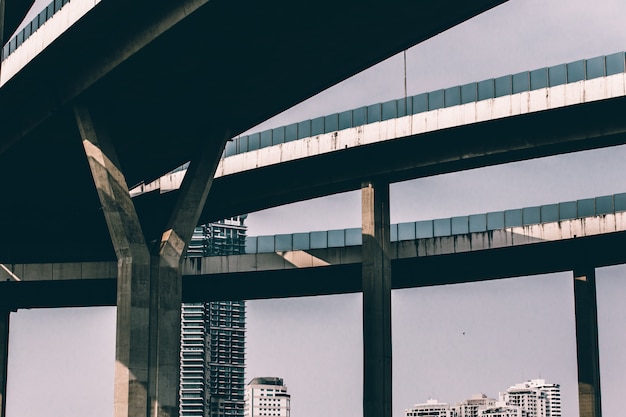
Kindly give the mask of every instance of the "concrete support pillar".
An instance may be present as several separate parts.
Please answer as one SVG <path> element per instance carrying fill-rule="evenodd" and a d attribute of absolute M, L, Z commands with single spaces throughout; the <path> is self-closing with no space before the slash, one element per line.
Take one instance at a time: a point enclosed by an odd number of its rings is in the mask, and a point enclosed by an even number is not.
<path fill-rule="evenodd" d="M 601 402 L 598 333 L 597 309 L 595 275 L 595 268 L 574 271 L 574 285 L 578 372 L 579 402 L 580 417 L 601 417 Z"/>
<path fill-rule="evenodd" d="M 362 187 L 362 220 L 363 256 L 362 271 L 363 293 L 363 354 L 364 358 L 363 391 L 363 417 L 391 417 L 392 407 L 392 357 L 391 334 L 391 267 L 389 255 L 390 239 L 389 194 L 389 185 L 384 183 L 363 182 Z"/>
<path fill-rule="evenodd" d="M 148 406 L 150 303 L 150 256 L 134 205 L 131 199 L 126 182 L 111 142 L 104 131 L 94 125 L 90 112 L 85 106 L 78 105 L 74 109 L 83 144 L 118 261 L 117 296 L 116 363 L 114 397 L 114 417 L 147 417 Z"/>
<path fill-rule="evenodd" d="M 0 417 L 6 417 L 6 404 L 7 382 L 8 351 L 9 335 L 9 324 L 10 310 L 2 307 L 0 307 Z"/>
<path fill-rule="evenodd" d="M 161 239 L 160 245 L 153 250 L 152 259 L 152 303 L 154 312 L 151 323 L 152 346 L 156 346 L 151 357 L 151 386 L 154 390 L 152 394 L 150 417 L 178 417 L 179 402 L 180 340 L 182 289 L 181 263 L 207 198 L 225 143 L 229 136 L 228 131 L 222 141 L 207 141 L 201 156 L 190 164 L 181 187 L 180 196 Z"/>
<path fill-rule="evenodd" d="M 179 198 L 158 245 L 149 250 L 123 174 L 111 142 L 102 128 L 95 126 L 87 107 L 76 105 L 75 115 L 118 260 L 117 327 L 114 417 L 177 417 L 179 413 L 180 325 L 182 293 L 181 263 L 209 192 L 228 134 L 220 140 L 208 140 L 199 158 L 192 161 L 183 182 Z"/>

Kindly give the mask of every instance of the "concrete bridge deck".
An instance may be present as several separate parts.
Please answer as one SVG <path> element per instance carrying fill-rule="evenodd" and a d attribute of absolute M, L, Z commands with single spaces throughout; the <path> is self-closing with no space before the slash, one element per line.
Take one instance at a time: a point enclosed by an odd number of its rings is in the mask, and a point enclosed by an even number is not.
<path fill-rule="evenodd" d="M 394 182 L 489 165 L 626 143 L 626 122 L 621 114 L 626 102 L 626 78 L 623 52 L 491 79 L 371 105 L 236 138 L 227 143 L 223 159 L 219 164 L 210 197 L 214 203 L 206 206 L 201 218 L 206 222 L 306 199 L 358 189 L 363 178 Z M 162 193 L 176 189 L 184 176 L 184 170 L 178 170 L 151 182 L 138 184 L 130 193 L 155 201 L 157 196 L 149 196 L 151 190 Z M 167 193 L 158 197 L 167 200 Z M 231 190 L 246 190 L 235 193 Z"/>
<path fill-rule="evenodd" d="M 621 249 L 626 241 L 626 193 L 554 204 L 450 218 L 403 223 L 391 225 L 392 287 L 401 288 L 457 283 L 570 270 L 577 268 L 578 254 L 584 254 L 584 265 L 605 266 L 626 262 L 626 256 Z M 361 291 L 362 240 L 360 228 L 267 236 L 248 237 L 247 254 L 185 259 L 183 266 L 183 301 L 233 300 L 357 292 Z M 7 264 L 0 271 L 0 287 L 4 302 L 20 308 L 101 305 L 114 305 L 117 264 L 113 261 L 76 263 Z"/>

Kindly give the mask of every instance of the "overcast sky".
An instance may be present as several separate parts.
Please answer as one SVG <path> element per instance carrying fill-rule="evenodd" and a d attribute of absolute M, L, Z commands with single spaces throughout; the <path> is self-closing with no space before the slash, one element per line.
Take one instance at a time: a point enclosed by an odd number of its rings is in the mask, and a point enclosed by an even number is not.
<path fill-rule="evenodd" d="M 564 273 L 489 282 L 397 291 L 393 293 L 394 416 L 402 417 L 404 409 L 433 397 L 453 404 L 481 392 L 493 397 L 512 384 L 539 377 L 562 385 L 564 417 L 578 417 L 572 274 Z M 622 0 L 513 0 L 407 51 L 407 86 L 409 95 L 531 69 L 608 54 L 626 49 L 626 3 Z M 248 302 L 247 330 L 247 376 L 283 376 L 292 396 L 293 417 L 361 417 L 361 295 L 347 295 Z M 9 366 L 8 417 L 71 416 L 112 416 L 115 308 L 109 308 L 20 311 L 12 315 Z M 538 205 L 626 191 L 626 146 L 540 159 L 394 184 L 391 188 L 391 210 L 393 223 Z M 623 393 L 626 388 L 626 360 L 623 352 L 626 311 L 622 301 L 626 292 L 623 266 L 598 270 L 598 293 L 603 407 L 605 416 L 621 415 Z M 258 130 L 404 96 L 403 55 L 398 55 L 263 124 Z M 250 236 L 360 226 L 359 193 L 353 192 L 251 214 L 248 219 Z"/>

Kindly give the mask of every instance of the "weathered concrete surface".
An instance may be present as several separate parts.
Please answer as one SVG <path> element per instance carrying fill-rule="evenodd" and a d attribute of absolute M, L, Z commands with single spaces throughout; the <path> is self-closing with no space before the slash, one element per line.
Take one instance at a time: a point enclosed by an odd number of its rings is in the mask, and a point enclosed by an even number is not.
<path fill-rule="evenodd" d="M 605 266 L 626 263 L 626 253 L 620 250 L 626 243 L 626 212 L 488 232 L 446 237 L 392 242 L 389 250 L 393 273 L 392 287 L 399 288 L 457 283 L 571 270 L 578 266 L 570 253 L 585 253 L 586 261 L 596 266 Z M 182 263 L 183 297 L 184 302 L 228 299 L 232 300 L 343 293 L 361 291 L 361 245 L 348 247 L 187 259 Z M 0 267 L 0 301 L 22 308 L 65 306 L 115 305 L 116 264 L 111 262 L 67 264 L 4 264 L 21 281 L 17 282 Z M 64 280 L 56 271 L 71 271 L 72 279 Z M 423 274 L 414 274 L 419 269 Z"/>
<path fill-rule="evenodd" d="M 579 399 L 579 409 L 580 417 L 602 417 L 601 406 L 600 371 L 598 337 L 597 302 L 595 275 L 595 268 L 582 268 L 574 271 L 574 284 L 575 306 L 577 352 Z"/>
<path fill-rule="evenodd" d="M 389 184 L 381 183 L 364 182 L 361 189 L 362 199 L 362 234 L 363 330 L 363 417 L 392 417 L 392 357 L 391 334 L 391 263 L 389 254 L 390 240 Z"/>
<path fill-rule="evenodd" d="M 76 105 L 75 113 L 85 150 L 118 260 L 117 279 L 117 324 L 114 417 L 152 416 L 157 417 L 177 417 L 179 412 L 178 388 L 179 384 L 180 328 L 182 282 L 180 264 L 206 200 L 226 138 L 208 142 L 199 157 L 192 161 L 179 198 L 159 242 L 150 251 L 114 148 L 103 126 L 94 124 L 91 113 L 85 105 Z"/>
<path fill-rule="evenodd" d="M 626 96 L 626 74 L 620 73 L 615 75 L 529 91 L 410 115 L 309 137 L 227 157 L 220 164 L 217 171 L 217 177 L 235 174 L 246 171 L 338 151 L 425 134 L 430 132 L 529 114 Z M 479 138 L 467 138 L 476 142 Z"/>
<path fill-rule="evenodd" d="M 180 266 L 210 189 L 224 144 L 229 135 L 227 133 L 222 140 L 209 142 L 204 148 L 201 155 L 192 162 L 184 181 L 182 192 L 160 241 L 158 248 L 154 248 L 151 260 L 151 341 L 150 372 L 151 376 L 150 387 L 150 416 L 159 417 L 178 417 L 179 413 L 180 334 L 181 324 L 182 278 Z"/>
<path fill-rule="evenodd" d="M 150 298 L 151 284 L 150 255 L 127 185 L 114 149 L 103 128 L 94 125 L 90 112 L 86 106 L 80 105 L 75 108 L 76 121 L 79 127 L 85 151 L 101 203 L 118 261 L 117 284 L 116 358 L 114 396 L 114 417 L 139 417 L 148 415 L 149 366 L 150 350 Z"/>
<path fill-rule="evenodd" d="M 609 233 L 626 231 L 626 211 L 578 219 L 564 220 L 557 222 L 515 227 L 505 229 L 449 236 L 391 242 L 388 251 L 391 260 L 408 259 L 441 255 L 481 251 L 534 244 L 543 242 L 568 240 L 600 235 Z M 358 245 L 339 248 L 315 249 L 295 251 L 195 258 L 185 260 L 183 266 L 183 275 L 202 275 L 250 272 L 266 270 L 276 270 L 325 266 L 330 265 L 360 263 L 362 259 Z"/>
<path fill-rule="evenodd" d="M 43 281 L 76 280 L 111 279 L 117 276 L 117 262 L 80 262 L 78 263 L 52 263 L 30 264 L 13 264 L 5 265 L 11 273 L 0 268 L 0 282 L 12 281 L 15 280 L 14 276 L 21 281 Z"/>
<path fill-rule="evenodd" d="M 625 73 L 611 76 L 551 87 L 406 116 L 293 141 L 225 158 L 218 170 L 219 177 L 212 192 L 216 199 L 223 202 L 218 206 L 206 208 L 203 219 L 212 220 L 237 213 L 245 213 L 306 199 L 359 189 L 362 178 L 373 178 L 390 183 L 449 172 L 574 151 L 626 143 L 626 122 L 622 116 L 626 103 Z M 249 187 L 251 192 L 226 199 L 228 190 Z M 272 184 L 280 184 L 281 188 L 272 188 Z M 359 164 L 366 159 L 368 164 Z M 290 172 L 299 172 L 297 177 Z"/>

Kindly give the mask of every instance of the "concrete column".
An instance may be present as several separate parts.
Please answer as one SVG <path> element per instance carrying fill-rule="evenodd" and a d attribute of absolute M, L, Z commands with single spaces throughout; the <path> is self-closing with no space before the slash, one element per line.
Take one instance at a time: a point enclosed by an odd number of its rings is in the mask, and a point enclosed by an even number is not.
<path fill-rule="evenodd" d="M 577 355 L 578 365 L 579 407 L 580 417 L 601 417 L 601 402 L 598 333 L 597 309 L 595 275 L 595 268 L 574 271 L 575 316 L 576 320 Z"/>
<path fill-rule="evenodd" d="M 116 360 L 114 398 L 114 417 L 147 417 L 148 405 L 149 336 L 150 302 L 150 256 L 136 212 L 124 177 L 111 142 L 101 127 L 97 129 L 86 106 L 78 105 L 74 109 L 83 144 L 118 261 L 117 291 Z"/>
<path fill-rule="evenodd" d="M 0 408 L 0 417 L 6 417 L 6 404 L 7 382 L 8 350 L 9 336 L 9 324 L 10 310 L 0 306 Z"/>
<path fill-rule="evenodd" d="M 157 346 L 151 357 L 150 371 L 151 381 L 151 417 L 178 417 L 179 402 L 180 340 L 182 289 L 182 279 L 180 266 L 205 203 L 226 141 L 230 137 L 228 132 L 222 140 L 208 140 L 201 156 L 190 164 L 182 185 L 179 198 L 158 247 L 153 249 L 152 262 L 152 303 L 154 311 L 151 322 L 152 346 Z"/>
<path fill-rule="evenodd" d="M 362 260 L 363 304 L 363 352 L 364 360 L 363 383 L 363 417 L 391 417 L 392 407 L 392 358 L 391 335 L 391 268 L 389 256 L 390 238 L 389 201 L 389 185 L 366 182 L 362 184 L 362 223 L 363 253 Z"/>
<path fill-rule="evenodd" d="M 219 140 L 208 140 L 200 157 L 191 163 L 184 180 L 178 200 L 159 245 L 149 250 L 124 177 L 111 142 L 102 128 L 95 125 L 87 108 L 82 105 L 76 105 L 75 115 L 118 260 L 117 324 L 115 394 L 115 417 L 177 417 L 179 412 L 180 324 L 182 293 L 182 281 L 180 265 L 207 198 L 228 134 Z"/>

